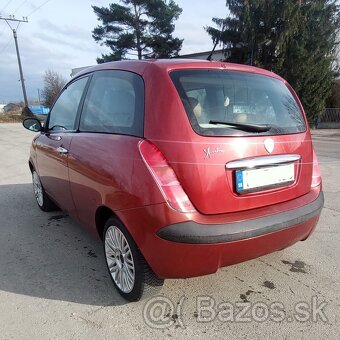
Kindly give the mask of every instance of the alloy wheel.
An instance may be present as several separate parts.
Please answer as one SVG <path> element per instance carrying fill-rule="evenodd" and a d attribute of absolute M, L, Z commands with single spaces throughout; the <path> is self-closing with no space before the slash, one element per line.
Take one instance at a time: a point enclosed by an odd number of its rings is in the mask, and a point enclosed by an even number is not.
<path fill-rule="evenodd" d="M 135 281 L 135 267 L 133 258 L 131 250 L 127 240 L 123 234 L 118 227 L 114 226 L 109 226 L 106 231 L 104 244 L 105 250 L 106 259 L 109 270 L 113 280 L 117 286 L 122 292 L 127 293 L 131 292 L 134 287 Z"/>
<path fill-rule="evenodd" d="M 36 199 L 39 206 L 42 207 L 43 205 L 43 191 L 41 183 L 38 175 L 35 170 L 34 172 L 33 170 L 32 178 L 34 193 Z"/>

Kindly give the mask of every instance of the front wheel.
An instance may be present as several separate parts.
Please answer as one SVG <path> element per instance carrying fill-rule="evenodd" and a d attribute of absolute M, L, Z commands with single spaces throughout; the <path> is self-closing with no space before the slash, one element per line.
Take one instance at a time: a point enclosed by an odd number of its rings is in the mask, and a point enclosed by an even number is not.
<path fill-rule="evenodd" d="M 34 193 L 36 200 L 37 203 L 40 209 L 46 212 L 51 211 L 56 209 L 56 206 L 51 200 L 46 193 L 41 183 L 39 176 L 35 170 L 33 170 L 32 173 L 32 180 Z"/>
<path fill-rule="evenodd" d="M 130 235 L 122 223 L 115 218 L 111 217 L 107 222 L 104 229 L 104 248 L 107 266 L 114 285 L 120 294 L 128 301 L 137 301 L 141 299 L 154 294 L 160 290 L 163 284 L 164 280 L 157 277 L 149 266 Z"/>

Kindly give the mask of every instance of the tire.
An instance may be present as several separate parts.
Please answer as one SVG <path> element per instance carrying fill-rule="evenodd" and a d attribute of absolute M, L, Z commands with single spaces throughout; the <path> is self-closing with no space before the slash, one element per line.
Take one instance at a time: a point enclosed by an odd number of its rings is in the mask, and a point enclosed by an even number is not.
<path fill-rule="evenodd" d="M 114 286 L 122 297 L 131 302 L 146 298 L 155 294 L 160 290 L 164 282 L 164 280 L 157 277 L 149 266 L 132 238 L 122 223 L 114 217 L 110 217 L 106 223 L 104 228 L 103 239 L 104 251 L 107 267 Z"/>
<path fill-rule="evenodd" d="M 33 170 L 32 173 L 32 177 L 33 189 L 36 201 L 38 205 L 41 210 L 46 212 L 56 210 L 57 208 L 56 206 L 46 193 L 41 183 L 39 176 L 35 170 Z"/>

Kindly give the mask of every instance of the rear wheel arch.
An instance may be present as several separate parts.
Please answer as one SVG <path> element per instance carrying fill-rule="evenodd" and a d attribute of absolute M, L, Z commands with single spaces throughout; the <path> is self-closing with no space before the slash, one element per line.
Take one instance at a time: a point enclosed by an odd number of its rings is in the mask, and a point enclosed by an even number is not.
<path fill-rule="evenodd" d="M 133 235 L 133 234 L 129 228 L 117 214 L 110 208 L 104 205 L 97 207 L 97 209 L 95 215 L 95 222 L 97 233 L 97 234 L 102 241 L 104 240 L 104 234 L 106 222 L 111 218 L 115 218 L 116 220 L 122 224 L 133 240 L 135 242 Z M 137 246 L 139 251 L 143 254 L 142 250 Z"/>
<path fill-rule="evenodd" d="M 95 220 L 97 232 L 101 240 L 102 238 L 103 240 L 103 236 L 104 228 L 106 223 L 109 218 L 114 217 L 119 220 L 120 220 L 113 210 L 106 206 L 101 206 L 97 208 L 95 215 Z"/>

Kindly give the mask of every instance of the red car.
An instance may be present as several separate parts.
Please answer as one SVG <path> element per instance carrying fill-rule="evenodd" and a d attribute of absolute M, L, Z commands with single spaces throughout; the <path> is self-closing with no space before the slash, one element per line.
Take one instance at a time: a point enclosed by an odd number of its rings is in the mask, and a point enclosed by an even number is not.
<path fill-rule="evenodd" d="M 125 61 L 102 64 L 85 70 L 72 79 L 61 92 L 50 112 L 44 128 L 36 118 L 24 121 L 25 128 L 40 132 L 33 140 L 29 161 L 36 200 L 40 208 L 45 211 L 52 209 L 57 205 L 90 231 L 102 239 L 108 268 L 115 287 L 123 297 L 131 301 L 139 300 L 145 292 L 161 287 L 165 278 L 186 278 L 214 273 L 221 267 L 248 260 L 284 248 L 309 237 L 316 225 L 324 202 L 319 168 L 306 118 L 299 99 L 287 82 L 275 74 L 258 68 L 228 63 L 174 59 L 168 60 Z"/>

